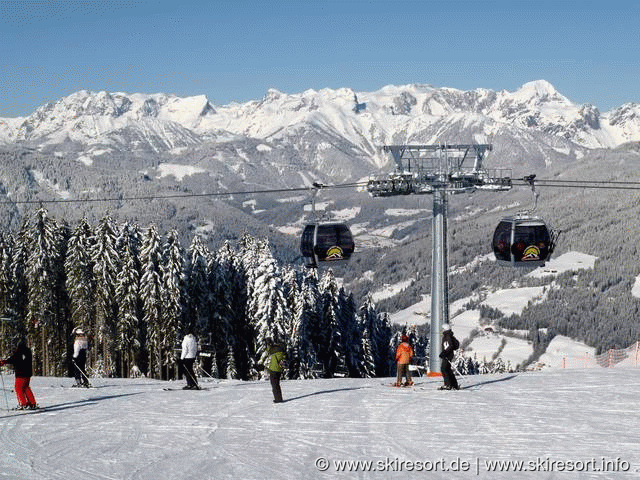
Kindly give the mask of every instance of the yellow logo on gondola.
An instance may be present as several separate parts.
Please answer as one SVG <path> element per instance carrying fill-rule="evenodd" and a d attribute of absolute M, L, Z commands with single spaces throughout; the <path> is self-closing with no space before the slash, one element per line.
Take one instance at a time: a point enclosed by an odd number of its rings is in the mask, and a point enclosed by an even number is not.
<path fill-rule="evenodd" d="M 343 249 L 338 246 L 331 246 L 327 251 L 326 256 L 326 260 L 343 260 L 344 258 Z"/>
<path fill-rule="evenodd" d="M 522 260 L 525 261 L 533 261 L 540 260 L 540 252 L 539 247 L 531 245 L 533 246 L 529 246 L 524 250 Z"/>

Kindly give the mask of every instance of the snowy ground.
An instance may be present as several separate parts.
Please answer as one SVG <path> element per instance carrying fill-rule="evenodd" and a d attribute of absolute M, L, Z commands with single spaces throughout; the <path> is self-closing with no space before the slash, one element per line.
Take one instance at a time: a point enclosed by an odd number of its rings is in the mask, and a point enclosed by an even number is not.
<path fill-rule="evenodd" d="M 286 403 L 273 404 L 268 382 L 209 381 L 203 391 L 163 390 L 168 384 L 179 389 L 183 383 L 135 379 L 95 379 L 96 389 L 70 389 L 71 379 L 34 377 L 33 386 L 39 403 L 48 407 L 39 413 L 0 412 L 0 479 L 185 479 L 448 478 L 637 478 L 640 473 L 640 409 L 640 378 L 638 368 L 546 370 L 530 373 L 463 377 L 461 391 L 437 391 L 440 380 L 419 378 L 415 389 L 399 389 L 388 386 L 391 379 L 337 379 L 282 382 Z M 501 473 L 490 472 L 490 462 L 521 462 L 527 473 L 514 473 L 517 463 L 503 464 Z M 341 461 L 361 462 L 343 466 L 347 471 L 339 472 Z M 9 402 L 15 406 L 14 392 L 8 391 Z M 14 377 L 5 375 L 7 390 Z M 377 471 L 367 471 L 366 461 Z M 603 465 L 613 471 L 602 473 Z"/>

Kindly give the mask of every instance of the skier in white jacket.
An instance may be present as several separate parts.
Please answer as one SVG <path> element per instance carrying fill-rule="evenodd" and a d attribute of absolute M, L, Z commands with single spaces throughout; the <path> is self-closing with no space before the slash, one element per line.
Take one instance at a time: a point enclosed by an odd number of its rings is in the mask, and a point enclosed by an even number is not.
<path fill-rule="evenodd" d="M 85 332 L 78 326 L 74 331 L 74 350 L 72 359 L 73 367 L 76 383 L 73 387 L 90 387 L 85 368 L 86 364 L 88 347 L 88 341 Z"/>
<path fill-rule="evenodd" d="M 187 384 L 183 389 L 199 389 L 193 367 L 198 351 L 198 343 L 196 337 L 190 331 L 184 338 L 182 343 L 181 362 L 180 362 L 184 372 Z"/>

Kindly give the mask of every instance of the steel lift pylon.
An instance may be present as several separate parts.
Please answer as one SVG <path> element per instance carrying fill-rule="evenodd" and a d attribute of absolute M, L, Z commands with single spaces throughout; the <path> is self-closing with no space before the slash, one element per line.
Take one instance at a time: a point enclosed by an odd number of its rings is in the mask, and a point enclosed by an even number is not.
<path fill-rule="evenodd" d="M 486 169 L 483 164 L 487 152 L 492 150 L 492 144 L 440 144 L 436 145 L 389 145 L 383 147 L 383 151 L 391 153 L 396 165 L 396 171 L 391 174 L 369 178 L 366 189 L 373 196 L 390 196 L 420 194 L 433 194 L 432 243 L 431 310 L 429 376 L 441 376 L 441 362 L 439 356 L 441 352 L 442 325 L 449 322 L 448 285 L 447 214 L 447 198 L 449 194 L 468 193 L 478 190 L 507 191 L 512 188 L 511 170 L 505 169 Z"/>

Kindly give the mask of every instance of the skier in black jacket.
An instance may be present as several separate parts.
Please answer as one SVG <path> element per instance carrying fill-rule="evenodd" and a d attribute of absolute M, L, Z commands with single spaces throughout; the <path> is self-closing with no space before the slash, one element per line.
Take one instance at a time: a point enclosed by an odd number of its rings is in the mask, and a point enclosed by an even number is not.
<path fill-rule="evenodd" d="M 444 390 L 449 390 L 453 389 L 458 390 L 459 386 L 451 365 L 451 362 L 454 357 L 454 351 L 459 348 L 459 342 L 454 336 L 449 324 L 443 324 L 442 349 L 440 356 L 441 360 L 442 358 L 441 369 L 444 379 L 444 385 L 439 389 Z"/>
<path fill-rule="evenodd" d="M 17 348 L 13 354 L 8 358 L 4 360 L 0 360 L 0 367 L 8 363 L 14 365 L 15 375 L 15 390 L 18 401 L 18 409 L 38 409 L 34 395 L 29 385 L 32 374 L 32 352 L 28 347 L 25 340 L 21 340 L 18 344 Z"/>

